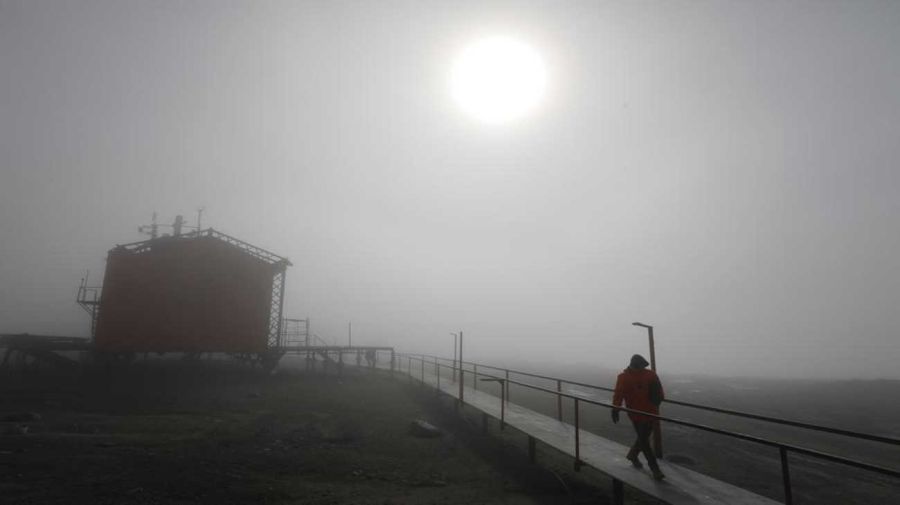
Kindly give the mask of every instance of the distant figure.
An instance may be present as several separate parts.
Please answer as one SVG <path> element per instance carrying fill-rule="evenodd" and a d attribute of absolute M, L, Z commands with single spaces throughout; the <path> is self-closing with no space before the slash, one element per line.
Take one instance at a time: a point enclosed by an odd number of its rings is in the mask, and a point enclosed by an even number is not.
<path fill-rule="evenodd" d="M 369 367 L 374 367 L 376 363 L 376 351 L 373 349 L 368 349 L 365 354 L 365 358 L 367 362 Z"/>
<path fill-rule="evenodd" d="M 614 406 L 621 407 L 623 399 L 627 408 L 655 414 L 659 413 L 659 406 L 664 398 L 663 388 L 659 379 L 655 372 L 646 368 L 650 364 L 641 355 L 635 354 L 631 359 L 629 367 L 619 374 L 616 383 L 613 401 Z M 654 453 L 650 444 L 650 438 L 654 425 L 654 418 L 639 414 L 629 412 L 628 415 L 632 422 L 637 435 L 637 439 L 626 456 L 636 468 L 644 467 L 637 457 L 642 451 L 653 474 L 654 479 L 661 480 L 665 478 L 659 467 Z M 615 407 L 611 412 L 613 423 L 618 423 L 620 411 Z"/>

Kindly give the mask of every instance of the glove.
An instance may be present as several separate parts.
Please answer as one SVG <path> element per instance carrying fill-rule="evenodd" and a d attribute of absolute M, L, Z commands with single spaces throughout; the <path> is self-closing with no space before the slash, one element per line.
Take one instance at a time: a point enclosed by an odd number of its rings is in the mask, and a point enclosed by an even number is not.
<path fill-rule="evenodd" d="M 614 424 L 618 423 L 620 415 L 620 413 L 619 409 L 612 409 L 611 412 L 611 418 Z"/>

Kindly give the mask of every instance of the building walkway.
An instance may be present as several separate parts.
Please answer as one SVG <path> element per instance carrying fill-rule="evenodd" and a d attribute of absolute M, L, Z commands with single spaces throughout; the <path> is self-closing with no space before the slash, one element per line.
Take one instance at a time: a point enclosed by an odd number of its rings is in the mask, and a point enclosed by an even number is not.
<path fill-rule="evenodd" d="M 667 479 L 655 482 L 648 469 L 635 469 L 625 457 L 628 447 L 588 432 L 582 429 L 578 432 L 580 461 L 585 465 L 592 467 L 612 477 L 614 485 L 614 501 L 620 504 L 622 499 L 621 486 L 624 484 L 672 505 L 720 504 L 738 505 L 751 504 L 773 505 L 779 502 L 666 461 L 660 461 L 660 466 Z M 576 437 L 574 426 L 507 401 L 503 415 L 506 424 L 570 456 L 575 457 Z M 497 397 L 466 386 L 463 393 L 465 404 L 499 420 L 501 416 L 501 400 Z M 439 390 L 451 397 L 459 399 L 459 385 L 441 376 Z M 413 371 L 412 378 L 434 388 L 438 388 L 437 376 L 429 374 L 417 374 Z M 623 422 L 629 422 L 623 415 Z"/>

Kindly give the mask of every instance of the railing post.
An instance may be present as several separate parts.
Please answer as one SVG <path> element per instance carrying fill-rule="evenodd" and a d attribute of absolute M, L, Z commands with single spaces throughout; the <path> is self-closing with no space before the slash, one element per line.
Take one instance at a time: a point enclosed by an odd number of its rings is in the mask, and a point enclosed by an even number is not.
<path fill-rule="evenodd" d="M 574 400 L 574 414 L 575 436 L 575 454 L 574 471 L 580 471 L 581 462 L 580 457 L 580 424 L 579 405 L 579 401 L 576 397 Z"/>
<path fill-rule="evenodd" d="M 434 360 L 436 375 L 436 377 L 437 391 L 440 392 L 440 367 L 438 363 L 438 360 L 435 356 Z"/>
<path fill-rule="evenodd" d="M 461 330 L 459 333 L 459 375 L 459 403 L 464 403 L 464 376 L 463 365 L 464 361 L 463 356 L 463 333 Z"/>
<path fill-rule="evenodd" d="M 557 394 L 557 402 L 558 420 L 561 421 L 563 420 L 562 409 L 562 394 Z M 561 384 L 562 384 L 561 380 L 557 380 L 557 392 L 561 393 Z"/>
<path fill-rule="evenodd" d="M 412 380 L 411 359 L 411 358 L 412 357 L 408 356 L 408 363 L 407 370 L 407 374 L 409 378 L 409 381 L 411 384 Z"/>
<path fill-rule="evenodd" d="M 500 428 L 502 431 L 505 427 L 505 413 L 506 395 L 505 391 L 506 381 L 501 381 L 501 411 Z"/>
<path fill-rule="evenodd" d="M 477 391 L 477 385 L 478 379 L 477 366 L 478 365 L 473 363 L 473 390 Z"/>
<path fill-rule="evenodd" d="M 456 355 L 458 351 L 458 347 L 457 340 L 458 336 L 455 335 L 454 340 L 454 357 L 452 361 L 452 382 L 456 384 L 457 376 L 457 362 Z"/>
<path fill-rule="evenodd" d="M 504 401 L 509 401 L 509 396 L 510 398 L 509 391 L 509 369 L 505 370 L 505 378 L 504 385 L 506 392 L 506 400 Z"/>
<path fill-rule="evenodd" d="M 425 362 L 424 358 L 420 358 L 421 366 L 421 381 L 423 385 L 425 384 L 424 375 Z"/>
<path fill-rule="evenodd" d="M 790 476 L 787 452 L 786 448 L 782 446 L 783 447 L 779 447 L 781 461 L 782 475 L 784 487 L 785 501 L 785 505 L 792 505 L 792 493 Z"/>

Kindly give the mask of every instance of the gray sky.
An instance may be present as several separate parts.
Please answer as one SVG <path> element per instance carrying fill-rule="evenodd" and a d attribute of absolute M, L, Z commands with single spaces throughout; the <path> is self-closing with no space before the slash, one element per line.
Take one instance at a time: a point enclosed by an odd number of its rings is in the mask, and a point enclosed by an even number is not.
<path fill-rule="evenodd" d="M 109 247 L 142 239 L 135 230 L 157 210 L 164 222 L 206 206 L 204 223 L 291 258 L 285 312 L 290 317 L 311 317 L 314 331 L 343 341 L 351 318 L 356 342 L 392 344 L 407 350 L 450 354 L 453 330 L 465 330 L 468 357 L 494 362 L 510 351 L 523 359 L 618 368 L 647 345 L 634 319 L 656 324 L 660 371 L 736 375 L 900 378 L 900 228 L 900 2 L 226 2 L 0 1 L 0 331 L 88 335 L 88 320 L 73 301 L 85 268 L 99 279 Z M 547 94 L 531 115 L 503 126 L 480 123 L 464 113 L 449 93 L 450 66 L 459 52 L 476 39 L 497 34 L 515 37 L 538 50 L 547 68 Z"/>

